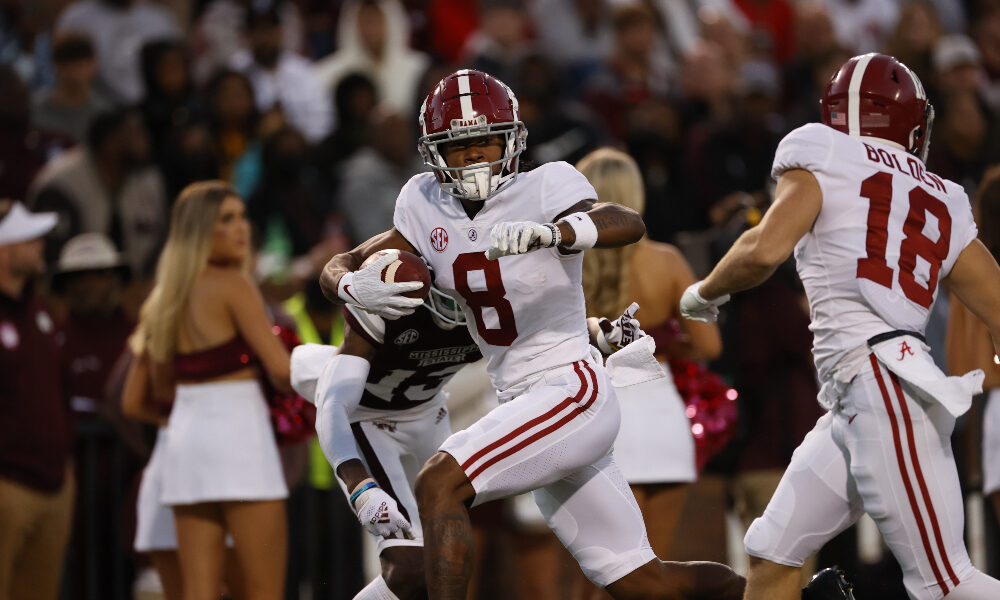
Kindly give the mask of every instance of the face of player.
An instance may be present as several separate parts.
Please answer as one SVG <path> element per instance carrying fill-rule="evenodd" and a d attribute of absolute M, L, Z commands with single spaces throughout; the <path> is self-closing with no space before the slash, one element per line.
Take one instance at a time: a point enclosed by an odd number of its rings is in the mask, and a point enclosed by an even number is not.
<path fill-rule="evenodd" d="M 235 196 L 229 196 L 223 200 L 220 206 L 213 233 L 213 242 L 210 259 L 213 264 L 239 264 L 247 257 L 249 251 L 250 231 L 243 201 Z"/>
<path fill-rule="evenodd" d="M 441 152 L 448 166 L 453 168 L 499 161 L 503 155 L 503 137 L 498 135 L 482 136 L 449 142 L 441 145 Z M 493 174 L 498 175 L 502 166 L 498 163 L 493 166 Z"/>

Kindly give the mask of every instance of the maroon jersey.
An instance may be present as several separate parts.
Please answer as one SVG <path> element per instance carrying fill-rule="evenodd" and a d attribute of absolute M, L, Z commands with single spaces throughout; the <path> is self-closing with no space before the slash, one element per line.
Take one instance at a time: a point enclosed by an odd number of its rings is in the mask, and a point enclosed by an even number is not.
<path fill-rule="evenodd" d="M 482 354 L 464 326 L 446 330 L 437 324 L 428 310 L 419 307 L 412 315 L 395 320 L 386 320 L 349 305 L 345 310 L 346 319 L 353 332 L 360 335 L 376 348 L 360 405 L 364 407 L 379 410 L 402 410 L 412 408 L 433 399 L 449 379 L 465 365 L 481 359 Z"/>

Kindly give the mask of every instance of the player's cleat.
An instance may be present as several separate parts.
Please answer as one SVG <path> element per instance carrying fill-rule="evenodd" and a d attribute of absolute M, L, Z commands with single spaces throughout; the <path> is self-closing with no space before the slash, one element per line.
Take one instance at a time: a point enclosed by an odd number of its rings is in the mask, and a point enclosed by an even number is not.
<path fill-rule="evenodd" d="M 821 570 L 815 574 L 807 585 L 802 591 L 801 600 L 856 600 L 853 591 L 853 584 L 847 580 L 845 572 L 840 567 L 835 566 Z"/>

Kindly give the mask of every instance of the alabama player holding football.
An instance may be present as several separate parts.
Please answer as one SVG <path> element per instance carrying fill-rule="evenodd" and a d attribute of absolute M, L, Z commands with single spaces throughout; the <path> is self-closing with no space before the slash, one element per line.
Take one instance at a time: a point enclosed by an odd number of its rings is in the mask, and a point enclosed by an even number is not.
<path fill-rule="evenodd" d="M 469 331 L 488 362 L 488 372 L 502 404 L 467 429 L 449 437 L 421 471 L 416 481 L 416 497 L 423 529 L 428 596 L 433 600 L 465 598 L 471 570 L 473 546 L 467 506 L 531 491 L 547 522 L 593 582 L 618 598 L 740 598 L 745 582 L 728 567 L 713 563 L 662 563 L 652 553 L 638 506 L 612 458 L 612 446 L 620 423 L 617 402 L 599 352 L 590 348 L 581 282 L 582 249 L 632 244 L 645 233 L 640 215 L 621 206 L 595 203 L 596 193 L 583 175 L 564 162 L 554 162 L 519 175 L 518 160 L 527 136 L 513 92 L 503 83 L 482 71 L 460 70 L 444 78 L 430 93 L 420 110 L 420 152 L 432 172 L 414 176 L 399 193 L 392 229 L 331 260 L 320 278 L 327 297 L 388 317 L 411 313 L 421 301 L 403 296 L 408 284 L 382 282 L 380 270 L 358 269 L 367 256 L 381 249 L 395 248 L 421 254 L 433 267 L 437 287 L 456 298 L 469 322 Z"/>
<path fill-rule="evenodd" d="M 901 566 L 907 594 L 914 600 L 1000 598 L 1000 583 L 975 569 L 963 543 L 964 507 L 949 439 L 957 416 L 965 412 L 982 383 L 982 370 L 948 378 L 934 365 L 922 334 L 941 283 L 986 324 L 1000 351 L 1000 267 L 979 240 L 967 196 L 960 186 L 928 172 L 924 164 L 934 114 L 918 77 L 894 57 L 868 53 L 848 60 L 829 82 L 822 99 L 822 124 L 808 124 L 788 134 L 777 149 L 772 174 L 778 180 L 776 199 L 759 225 L 743 234 L 706 279 L 689 287 L 680 303 L 685 317 L 712 322 L 730 294 L 762 283 L 793 250 L 811 309 L 815 361 L 822 381 L 819 402 L 829 410 L 802 442 L 765 512 L 749 529 L 744 542 L 750 559 L 746 599 L 794 599 L 802 561 L 866 512 L 873 518 Z"/>

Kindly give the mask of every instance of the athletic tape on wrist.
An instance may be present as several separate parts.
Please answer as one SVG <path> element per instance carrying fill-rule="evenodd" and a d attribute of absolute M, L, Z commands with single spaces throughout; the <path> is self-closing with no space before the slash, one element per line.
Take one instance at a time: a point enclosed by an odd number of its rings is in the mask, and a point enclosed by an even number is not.
<path fill-rule="evenodd" d="M 353 506 L 358 497 L 365 491 L 378 486 L 377 482 L 370 481 L 361 485 L 351 494 L 350 498 L 350 502 L 352 506 Z"/>
<path fill-rule="evenodd" d="M 550 230 L 552 238 L 550 243 L 545 247 L 549 247 L 549 248 L 558 246 L 562 240 L 562 235 L 560 230 L 557 225 L 551 223 L 547 223 L 543 225 Z"/>
<path fill-rule="evenodd" d="M 569 248 L 575 250 L 582 250 L 593 248 L 596 244 L 598 240 L 598 231 L 591 217 L 586 212 L 578 212 L 569 215 L 563 219 L 573 230 L 575 234 L 575 240 Z"/>

